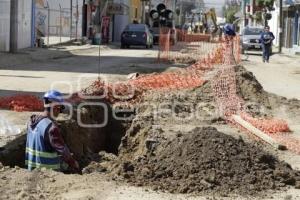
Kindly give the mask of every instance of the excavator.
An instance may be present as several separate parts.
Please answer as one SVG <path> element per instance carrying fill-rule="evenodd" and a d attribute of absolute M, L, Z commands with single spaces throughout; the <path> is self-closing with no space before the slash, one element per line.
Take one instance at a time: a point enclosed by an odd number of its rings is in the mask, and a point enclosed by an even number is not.
<path fill-rule="evenodd" d="M 216 13 L 215 8 L 210 8 L 208 11 L 204 12 L 195 12 L 192 14 L 196 15 L 196 14 L 200 16 L 200 21 L 193 23 L 194 25 L 191 31 L 195 33 L 210 34 L 212 39 L 216 39 L 216 37 L 221 37 L 222 31 L 220 27 L 217 23 L 217 17 Z"/>
<path fill-rule="evenodd" d="M 209 11 L 202 13 L 202 27 L 200 27 L 200 30 L 202 30 L 202 33 L 211 34 L 212 34 L 213 37 L 217 34 L 220 28 L 217 24 L 217 18 L 215 8 L 210 8 Z M 210 23 L 209 25 L 210 20 L 213 24 L 213 26 L 211 27 L 209 27 Z"/>

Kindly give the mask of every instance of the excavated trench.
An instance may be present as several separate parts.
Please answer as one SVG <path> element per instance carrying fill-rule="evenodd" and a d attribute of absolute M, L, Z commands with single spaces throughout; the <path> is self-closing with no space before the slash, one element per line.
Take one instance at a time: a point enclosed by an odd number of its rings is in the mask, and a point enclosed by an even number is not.
<path fill-rule="evenodd" d="M 109 103 L 102 103 L 108 106 L 104 109 L 102 106 L 96 105 L 90 105 L 79 108 L 75 108 L 73 118 L 66 121 L 64 117 L 60 117 L 57 121 L 66 144 L 74 155 L 75 159 L 79 161 L 81 167 L 83 168 L 88 165 L 92 161 L 98 161 L 100 151 L 104 151 L 118 155 L 118 149 L 121 143 L 121 139 L 125 134 L 131 123 L 130 116 L 134 116 L 134 112 L 130 111 L 114 110 Z M 24 167 L 26 139 L 25 129 L 22 134 L 15 139 L 9 142 L 4 146 L 0 148 L 0 161 L 3 165 L 13 167 L 15 166 Z M 78 123 L 80 120 L 83 126 Z M 123 118 L 127 120 L 119 120 Z"/>

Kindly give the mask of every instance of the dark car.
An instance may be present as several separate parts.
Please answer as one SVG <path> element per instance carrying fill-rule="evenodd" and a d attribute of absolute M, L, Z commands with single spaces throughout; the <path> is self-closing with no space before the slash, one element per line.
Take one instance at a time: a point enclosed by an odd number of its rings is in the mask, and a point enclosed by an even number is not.
<path fill-rule="evenodd" d="M 121 36 L 121 48 L 128 48 L 131 46 L 144 46 L 147 48 L 152 48 L 153 46 L 153 36 L 148 27 L 146 24 L 128 24 L 122 33 Z"/>
<path fill-rule="evenodd" d="M 261 34 L 264 30 L 263 28 L 259 27 L 247 27 L 243 30 L 242 34 L 242 38 L 241 42 L 242 48 L 242 53 L 245 53 L 245 51 L 262 51 L 262 47 L 260 39 Z"/>

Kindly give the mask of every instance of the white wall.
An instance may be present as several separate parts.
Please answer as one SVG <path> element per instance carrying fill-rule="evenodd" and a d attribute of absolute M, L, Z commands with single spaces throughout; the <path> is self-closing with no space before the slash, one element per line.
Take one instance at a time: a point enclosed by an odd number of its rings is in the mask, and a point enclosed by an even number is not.
<path fill-rule="evenodd" d="M 10 26 L 10 0 L 0 0 L 0 51 L 9 51 L 9 42 L 10 36 L 9 38 Z"/>
<path fill-rule="evenodd" d="M 129 24 L 129 16 L 127 15 L 115 15 L 114 22 L 115 22 L 114 25 L 114 42 L 120 42 L 121 38 L 121 35 L 126 26 Z"/>
<path fill-rule="evenodd" d="M 126 26 L 130 23 L 129 18 L 130 18 L 129 15 L 115 15 L 114 22 L 114 42 L 119 42 L 121 39 L 121 34 Z M 129 0 L 116 0 L 113 2 L 118 3 L 122 3 L 129 6 L 130 4 Z"/>
<path fill-rule="evenodd" d="M 271 12 L 272 16 L 272 19 L 268 21 L 268 23 L 270 27 L 270 31 L 272 31 L 275 37 L 275 40 L 273 42 L 274 45 L 278 46 L 279 44 L 279 9 L 275 4 L 275 10 Z"/>
<path fill-rule="evenodd" d="M 32 0 L 21 0 L 23 1 L 19 1 L 18 8 L 18 49 L 27 48 L 31 46 L 31 42 L 32 26 L 31 27 L 32 21 Z"/>
<path fill-rule="evenodd" d="M 17 43 L 18 49 L 27 48 L 31 46 L 31 24 L 32 4 L 32 0 L 23 0 L 18 2 L 18 45 Z M 9 51 L 10 35 L 10 0 L 0 0 L 0 51 Z"/>

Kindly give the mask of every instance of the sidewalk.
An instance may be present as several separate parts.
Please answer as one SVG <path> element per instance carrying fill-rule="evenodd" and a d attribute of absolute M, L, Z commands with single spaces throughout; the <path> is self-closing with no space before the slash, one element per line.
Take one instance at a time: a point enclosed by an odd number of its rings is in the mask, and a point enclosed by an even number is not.
<path fill-rule="evenodd" d="M 244 61 L 243 64 L 246 68 L 248 70 L 254 73 L 254 74 L 258 80 L 262 85 L 266 91 L 288 98 L 295 98 L 300 99 L 300 56 L 296 55 L 284 54 L 275 54 L 270 58 L 270 63 L 263 63 L 260 55 L 250 55 L 248 61 Z"/>

